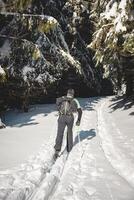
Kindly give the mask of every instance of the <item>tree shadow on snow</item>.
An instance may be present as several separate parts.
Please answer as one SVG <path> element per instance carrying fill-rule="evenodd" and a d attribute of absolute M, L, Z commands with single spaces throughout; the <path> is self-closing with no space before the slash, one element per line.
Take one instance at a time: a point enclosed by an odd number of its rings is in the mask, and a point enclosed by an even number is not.
<path fill-rule="evenodd" d="M 113 97 L 111 100 L 112 103 L 109 107 L 111 108 L 111 112 L 113 112 L 118 109 L 128 110 L 129 109 L 133 107 L 134 105 L 134 99 L 130 98 L 126 98 L 123 96 L 115 96 L 117 97 Z M 134 115 L 134 112 L 132 112 L 128 115 Z"/>
<path fill-rule="evenodd" d="M 94 108 L 95 104 L 96 104 L 104 97 L 91 97 L 86 99 L 88 100 L 86 101 L 85 102 L 85 98 L 83 102 L 82 99 L 80 99 L 80 104 L 83 109 L 84 110 L 91 111 L 96 110 Z"/>
<path fill-rule="evenodd" d="M 17 110 L 11 110 L 6 113 L 5 114 L 3 119 L 4 123 L 8 126 L 15 127 L 20 127 L 20 128 L 24 126 L 36 125 L 40 123 L 37 120 L 36 122 L 36 118 L 38 118 L 38 115 L 42 115 L 42 117 L 46 117 L 49 114 L 55 111 L 56 111 L 56 107 L 55 104 L 45 104 L 43 105 L 37 105 L 31 106 L 31 107 L 27 113 L 24 113 Z"/>
<path fill-rule="evenodd" d="M 31 126 L 36 125 L 40 123 L 35 122 L 31 122 L 29 123 L 23 123 L 19 125 L 16 126 L 19 127 L 28 126 L 33 125 Z"/>
<path fill-rule="evenodd" d="M 134 115 L 134 112 L 132 112 L 128 115 Z"/>
<path fill-rule="evenodd" d="M 89 130 L 85 130 L 87 131 L 83 130 L 82 129 L 79 133 L 79 136 L 77 135 L 75 138 L 74 142 L 74 146 L 79 143 L 79 138 L 80 136 L 80 142 L 81 142 L 86 139 L 86 140 L 90 140 L 96 136 L 96 134 L 95 129 L 91 129 Z"/>

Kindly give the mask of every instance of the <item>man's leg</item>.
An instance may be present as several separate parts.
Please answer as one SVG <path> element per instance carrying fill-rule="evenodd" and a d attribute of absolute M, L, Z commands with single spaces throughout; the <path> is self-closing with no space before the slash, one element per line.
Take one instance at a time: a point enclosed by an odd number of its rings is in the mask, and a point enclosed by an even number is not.
<path fill-rule="evenodd" d="M 65 119 L 65 116 L 59 116 L 58 123 L 58 129 L 57 133 L 56 142 L 54 147 L 56 151 L 56 152 L 60 152 L 61 150 L 62 143 L 63 137 L 64 132 L 66 124 L 65 121 L 64 117 Z"/>
<path fill-rule="evenodd" d="M 68 126 L 67 135 L 67 152 L 70 152 L 73 146 L 73 133 L 72 128 L 73 130 L 74 117 L 72 116 L 68 116 L 67 119 L 67 128 Z"/>

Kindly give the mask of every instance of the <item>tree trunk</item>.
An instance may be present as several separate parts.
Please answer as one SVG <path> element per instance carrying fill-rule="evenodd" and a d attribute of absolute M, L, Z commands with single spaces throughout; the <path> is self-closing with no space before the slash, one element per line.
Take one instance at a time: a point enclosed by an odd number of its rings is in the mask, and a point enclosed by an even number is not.
<path fill-rule="evenodd" d="M 122 57 L 122 63 L 124 74 L 124 76 L 126 84 L 126 96 L 129 97 L 134 95 L 134 71 L 133 66 L 134 60 L 134 56 L 133 56 L 129 55 L 131 56 Z"/>
<path fill-rule="evenodd" d="M 128 97 L 134 95 L 134 76 L 130 75 L 127 75 L 126 80 L 126 96 Z"/>

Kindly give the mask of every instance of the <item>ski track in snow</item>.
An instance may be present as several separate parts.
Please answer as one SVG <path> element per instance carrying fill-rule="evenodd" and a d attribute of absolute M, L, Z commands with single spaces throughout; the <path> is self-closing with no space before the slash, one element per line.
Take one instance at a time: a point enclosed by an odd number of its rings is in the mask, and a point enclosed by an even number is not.
<path fill-rule="evenodd" d="M 109 129 L 109 124 L 106 124 L 103 116 L 103 112 L 105 105 L 106 107 L 106 102 L 104 101 L 98 110 L 98 122 L 99 134 L 101 138 L 102 143 L 102 147 L 107 158 L 110 162 L 113 167 L 120 175 L 121 176 L 134 188 L 134 170 L 133 172 L 134 166 L 134 162 L 131 161 L 133 160 L 128 159 L 121 149 L 119 149 L 117 145 L 113 142 L 112 136 L 109 134 L 108 134 L 110 130 Z M 111 117 L 109 121 L 110 123 L 111 121 L 112 128 L 110 127 L 112 130 L 114 132 L 120 136 L 121 139 L 123 137 L 120 131 L 117 127 L 115 123 L 113 121 Z"/>
<path fill-rule="evenodd" d="M 83 115 L 81 125 L 80 127 L 74 127 L 74 146 L 69 155 L 67 153 L 65 149 L 66 143 L 66 132 L 64 136 L 62 152 L 61 156 L 54 163 L 53 158 L 54 149 L 53 151 L 55 132 L 57 124 L 55 122 L 52 127 L 52 133 L 48 141 L 41 147 L 40 152 L 23 165 L 19 169 L 0 171 L 0 200 L 43 200 L 117 200 L 134 200 L 134 189 L 132 188 L 134 185 L 133 168 L 133 164 L 127 159 L 113 141 L 110 130 L 104 116 L 105 113 L 103 112 L 107 98 L 102 99 L 98 98 L 91 98 L 89 99 L 80 99 L 83 109 Z M 113 120 L 112 122 L 112 126 L 120 137 L 122 136 L 121 132 L 117 127 Z M 54 117 L 55 113 L 51 113 L 52 120 L 56 121 L 58 117 Z"/>
<path fill-rule="evenodd" d="M 36 188 L 38 188 L 42 180 L 46 177 L 47 173 L 49 173 L 52 167 L 53 163 L 53 155 L 54 151 L 53 148 L 55 131 L 57 127 L 57 118 L 56 113 L 58 112 L 54 112 L 47 115 L 46 120 L 46 124 L 47 122 L 47 117 L 50 122 L 50 124 L 52 120 L 53 125 L 54 126 L 50 127 L 51 133 L 51 134 L 49 138 L 41 147 L 38 153 L 30 157 L 28 161 L 23 164 L 20 165 L 11 169 L 0 171 L 0 199 L 14 200 L 19 199 L 17 200 L 25 199 L 31 195 Z M 42 122 L 45 123 L 42 120 L 42 115 L 38 114 L 38 116 L 32 118 L 38 118 L 40 123 L 41 128 L 42 130 Z M 36 114 L 36 110 L 39 111 L 37 110 L 43 109 L 41 105 L 34 110 L 32 112 Z M 45 112 L 46 111 L 48 111 L 46 106 Z M 49 117 L 51 117 L 51 121 L 50 121 Z M 9 128 L 7 128 L 7 131 L 9 131 Z M 50 105 L 50 110 L 52 109 Z"/>
<path fill-rule="evenodd" d="M 71 153 L 60 181 L 58 185 L 57 189 L 51 199 L 54 200 L 67 200 L 65 199 L 74 200 L 86 200 L 90 199 L 97 200 L 134 200 L 134 190 L 123 178 L 119 175 L 115 169 L 112 164 L 113 160 L 110 162 L 107 156 L 107 153 L 102 145 L 102 141 L 105 140 L 103 137 L 109 138 L 109 136 L 101 135 L 100 139 L 99 136 L 95 137 L 95 134 L 90 134 L 74 147 Z M 100 102 L 98 105 L 96 99 L 92 99 L 87 102 L 85 108 L 88 110 L 84 110 L 82 123 L 80 129 L 88 131 L 93 127 L 96 133 L 100 135 L 99 130 L 100 132 L 100 125 L 101 121 L 98 115 L 98 110 L 102 108 Z M 93 111 L 88 111 L 91 109 Z M 103 131 L 100 133 L 103 134 Z M 122 166 L 122 163 L 119 164 Z"/>

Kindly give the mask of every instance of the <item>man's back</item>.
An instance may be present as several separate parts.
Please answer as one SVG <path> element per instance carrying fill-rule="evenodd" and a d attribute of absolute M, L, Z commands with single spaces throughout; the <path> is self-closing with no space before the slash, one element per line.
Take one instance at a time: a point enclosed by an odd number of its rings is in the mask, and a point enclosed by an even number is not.
<path fill-rule="evenodd" d="M 80 105 L 77 99 L 73 98 L 68 98 L 67 96 L 63 96 L 59 98 L 57 98 L 56 102 L 58 109 L 59 113 L 62 114 L 66 114 L 64 115 L 69 114 L 71 114 L 78 111 L 76 110 L 80 108 Z"/>

